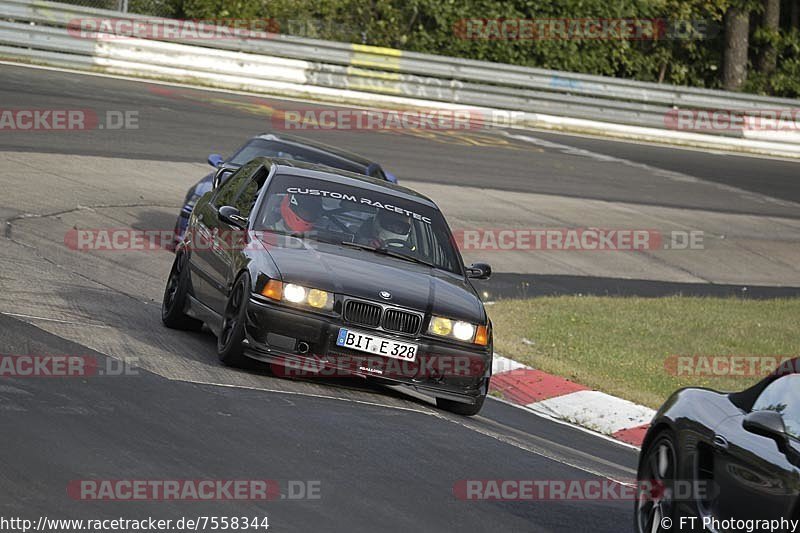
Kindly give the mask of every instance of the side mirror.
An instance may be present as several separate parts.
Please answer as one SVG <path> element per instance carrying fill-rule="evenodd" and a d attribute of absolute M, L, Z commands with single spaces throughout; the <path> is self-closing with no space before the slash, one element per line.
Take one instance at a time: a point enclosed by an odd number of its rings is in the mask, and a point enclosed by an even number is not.
<path fill-rule="evenodd" d="M 223 161 L 223 157 L 221 155 L 217 154 L 210 154 L 208 157 L 208 164 L 216 168 L 220 166 Z"/>
<path fill-rule="evenodd" d="M 475 263 L 467 267 L 467 277 L 473 279 L 487 280 L 491 277 L 492 271 L 491 266 L 485 263 Z"/>
<path fill-rule="evenodd" d="M 238 209 L 232 206 L 221 206 L 218 211 L 218 216 L 219 220 L 237 227 L 241 229 L 245 229 L 248 223 L 248 219 L 240 215 L 240 213 Z"/>
<path fill-rule="evenodd" d="M 757 434 L 775 439 L 780 445 L 786 443 L 788 438 L 783 418 L 779 412 L 768 410 L 763 410 L 759 411 L 754 411 L 745 416 L 743 423 L 743 428 L 752 433 Z"/>

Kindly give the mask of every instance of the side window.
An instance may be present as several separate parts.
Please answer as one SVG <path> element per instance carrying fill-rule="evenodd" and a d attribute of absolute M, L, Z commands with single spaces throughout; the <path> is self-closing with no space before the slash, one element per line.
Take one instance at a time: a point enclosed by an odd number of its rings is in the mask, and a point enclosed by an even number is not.
<path fill-rule="evenodd" d="M 259 185 L 257 181 L 252 178 L 245 186 L 234 203 L 234 205 L 239 211 L 241 216 L 248 218 L 256 201 L 258 195 Z"/>
<path fill-rule="evenodd" d="M 249 181 L 254 171 L 258 167 L 259 163 L 253 162 L 242 167 L 229 178 L 225 182 L 220 188 L 216 195 L 213 203 L 217 208 L 225 205 L 234 205 L 239 192 L 244 185 Z"/>
<path fill-rule="evenodd" d="M 219 207 L 232 204 L 235 197 L 239 190 L 249 178 L 246 168 L 241 168 L 236 172 L 221 186 L 214 199 L 214 206 Z"/>
<path fill-rule="evenodd" d="M 268 176 L 268 172 L 262 167 L 257 169 L 251 179 L 244 184 L 233 204 L 239 211 L 241 216 L 249 218 L 257 200 L 260 189 L 262 188 Z"/>
<path fill-rule="evenodd" d="M 800 374 L 790 374 L 777 379 L 763 390 L 753 406 L 753 411 L 768 410 L 779 412 L 783 418 L 787 433 L 796 439 L 800 439 Z"/>

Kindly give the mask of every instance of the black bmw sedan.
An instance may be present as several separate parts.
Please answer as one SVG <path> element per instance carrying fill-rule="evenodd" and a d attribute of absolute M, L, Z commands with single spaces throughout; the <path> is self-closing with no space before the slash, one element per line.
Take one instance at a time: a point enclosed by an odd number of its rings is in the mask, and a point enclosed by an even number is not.
<path fill-rule="evenodd" d="M 465 266 L 443 215 L 432 201 L 412 190 L 381 180 L 328 167 L 274 158 L 256 158 L 238 169 L 224 184 L 200 197 L 191 215 L 185 238 L 179 246 L 167 283 L 162 306 L 162 319 L 167 328 L 198 329 L 205 323 L 218 337 L 218 356 L 225 365 L 241 365 L 250 358 L 267 362 L 286 376 L 358 376 L 394 385 L 406 385 L 436 398 L 437 406 L 459 414 L 474 415 L 480 411 L 488 390 L 492 364 L 492 328 L 484 307 L 468 278 L 487 279 L 492 272 L 488 264 Z"/>

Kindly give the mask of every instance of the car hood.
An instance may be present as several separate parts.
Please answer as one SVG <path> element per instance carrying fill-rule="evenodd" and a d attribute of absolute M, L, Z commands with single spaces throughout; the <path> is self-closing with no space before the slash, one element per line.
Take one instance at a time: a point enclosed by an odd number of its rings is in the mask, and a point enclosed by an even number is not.
<path fill-rule="evenodd" d="M 476 323 L 486 323 L 486 315 L 482 303 L 469 283 L 462 277 L 447 272 L 395 258 L 383 256 L 366 250 L 351 249 L 339 246 L 290 238 L 289 246 L 268 245 L 267 249 L 285 282 L 292 282 L 337 293 L 412 309 Z M 392 298 L 386 301 L 378 295 L 382 291 L 388 291 Z"/>

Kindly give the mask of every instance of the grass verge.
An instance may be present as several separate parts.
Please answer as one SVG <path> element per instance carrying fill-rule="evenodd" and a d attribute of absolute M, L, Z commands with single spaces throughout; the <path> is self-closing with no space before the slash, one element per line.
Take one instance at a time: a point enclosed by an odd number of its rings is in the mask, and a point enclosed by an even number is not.
<path fill-rule="evenodd" d="M 701 386 L 722 390 L 740 390 L 757 381 L 758 377 L 736 376 L 680 375 L 668 369 L 671 356 L 716 356 L 800 356 L 800 299 L 747 300 L 732 298 L 697 298 L 693 297 L 639 298 L 561 296 L 519 300 L 501 300 L 486 308 L 494 324 L 495 349 L 498 353 L 547 372 L 562 376 L 587 386 L 648 406 L 657 407 L 678 387 Z"/>

